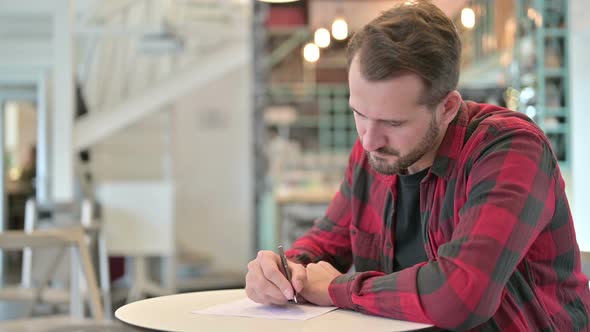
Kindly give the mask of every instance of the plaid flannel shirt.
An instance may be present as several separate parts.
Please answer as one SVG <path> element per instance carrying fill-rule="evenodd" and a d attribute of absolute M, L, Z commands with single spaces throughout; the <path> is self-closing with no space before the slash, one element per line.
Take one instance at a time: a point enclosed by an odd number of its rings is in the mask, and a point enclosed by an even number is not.
<path fill-rule="evenodd" d="M 431 324 L 448 329 L 483 331 L 589 331 L 590 293 L 587 279 L 581 271 L 580 252 L 576 241 L 572 218 L 565 192 L 565 185 L 548 140 L 541 130 L 524 115 L 492 105 L 464 102 L 457 116 L 449 126 L 431 169 L 421 184 L 421 220 L 427 261 L 393 274 L 397 175 L 382 175 L 373 170 L 359 141 L 353 147 L 343 183 L 330 204 L 324 217 L 317 220 L 313 228 L 295 242 L 287 254 L 291 260 L 305 264 L 325 260 L 344 273 L 354 263 L 355 271 L 338 277 L 329 285 L 329 293 L 336 306 L 370 314 Z"/>

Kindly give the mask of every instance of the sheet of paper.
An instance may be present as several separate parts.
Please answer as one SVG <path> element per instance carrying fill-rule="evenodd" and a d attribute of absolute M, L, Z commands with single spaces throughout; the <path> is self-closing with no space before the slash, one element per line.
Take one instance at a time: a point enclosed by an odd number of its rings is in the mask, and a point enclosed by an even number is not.
<path fill-rule="evenodd" d="M 273 319 L 304 320 L 310 319 L 331 311 L 337 309 L 337 307 L 322 307 L 309 304 L 288 304 L 284 306 L 268 306 L 259 304 L 247 298 L 231 302 L 210 307 L 205 309 L 192 311 L 193 313 L 200 314 L 249 317 Z"/>

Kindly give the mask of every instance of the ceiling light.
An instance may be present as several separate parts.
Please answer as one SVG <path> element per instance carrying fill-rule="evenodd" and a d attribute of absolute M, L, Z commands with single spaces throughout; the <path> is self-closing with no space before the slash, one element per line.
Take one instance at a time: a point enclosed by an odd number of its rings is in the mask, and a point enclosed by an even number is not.
<path fill-rule="evenodd" d="M 333 21 L 332 26 L 332 36 L 337 40 L 345 40 L 348 36 L 348 25 L 346 21 L 342 18 L 338 18 Z"/>
<path fill-rule="evenodd" d="M 307 62 L 313 63 L 318 61 L 320 56 L 320 50 L 318 46 L 316 44 L 312 43 L 308 43 L 304 48 L 303 52 L 304 58 Z"/>
<path fill-rule="evenodd" d="M 467 7 L 462 9 L 461 14 L 461 21 L 464 27 L 470 29 L 472 29 L 475 25 L 475 14 L 472 8 Z"/>
<path fill-rule="evenodd" d="M 320 28 L 315 31 L 314 36 L 314 41 L 317 46 L 321 48 L 329 47 L 330 43 L 330 32 L 325 28 Z"/>

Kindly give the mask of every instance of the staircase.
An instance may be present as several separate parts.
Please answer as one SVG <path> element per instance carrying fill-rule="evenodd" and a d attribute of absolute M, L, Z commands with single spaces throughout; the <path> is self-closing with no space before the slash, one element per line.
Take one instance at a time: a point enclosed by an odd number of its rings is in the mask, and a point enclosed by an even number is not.
<path fill-rule="evenodd" d="M 185 181 L 175 173 L 173 150 L 175 115 L 184 106 L 177 106 L 178 100 L 206 87 L 248 64 L 250 60 L 249 50 L 249 2 L 210 0 L 180 1 L 97 1 L 96 15 L 86 18 L 86 27 L 79 32 L 83 38 L 78 51 L 80 55 L 79 76 L 89 113 L 79 118 L 74 125 L 74 145 L 77 150 L 89 150 L 92 156 L 87 170 L 92 174 L 93 186 L 99 190 L 105 187 L 116 188 L 121 185 L 132 186 L 135 182 L 139 188 L 147 183 L 168 183 L 175 189 L 178 182 Z M 242 274 L 221 273 L 213 267 L 211 273 L 191 283 L 185 279 L 163 290 L 157 290 L 152 283 L 143 276 L 139 278 L 140 287 L 131 291 L 133 298 L 140 298 L 142 292 L 158 295 L 180 288 L 209 288 L 215 286 L 234 285 L 243 281 Z M 188 243 L 175 238 L 177 246 L 174 253 L 160 253 L 164 256 L 174 255 L 172 272 L 168 269 L 164 278 L 173 279 L 177 272 L 188 276 L 195 267 L 201 272 L 210 270 L 202 265 L 208 266 L 213 257 L 207 252 L 202 253 L 178 243 Z M 182 217 L 183 209 L 178 213 L 173 189 L 169 219 L 175 221 Z M 146 270 L 145 262 L 140 262 L 134 267 Z M 198 104 L 193 111 L 201 111 Z M 198 226 L 204 230 L 211 226 Z M 108 215 L 109 206 L 105 206 Z"/>

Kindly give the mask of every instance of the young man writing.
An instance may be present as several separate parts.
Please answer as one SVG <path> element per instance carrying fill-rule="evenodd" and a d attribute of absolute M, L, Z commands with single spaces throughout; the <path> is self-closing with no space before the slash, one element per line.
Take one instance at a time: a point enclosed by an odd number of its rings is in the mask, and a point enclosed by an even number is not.
<path fill-rule="evenodd" d="M 544 133 L 526 116 L 497 106 L 464 102 L 457 90 L 461 45 L 454 25 L 437 7 L 426 1 L 418 1 L 389 10 L 367 25 L 353 37 L 349 45 L 349 72 L 350 106 L 354 116 L 359 138 L 352 150 L 343 183 L 324 216 L 286 252 L 292 275 L 291 281 L 299 298 L 320 305 L 333 305 L 370 314 L 433 324 L 441 328 L 481 331 L 589 331 L 590 294 L 587 278 L 581 273 L 580 256 L 560 169 Z M 269 304 L 282 304 L 293 297 L 293 287 L 280 271 L 280 258 L 272 252 L 262 250 L 248 266 L 245 291 L 253 301 Z M 356 272 L 346 273 L 353 263 Z"/>

